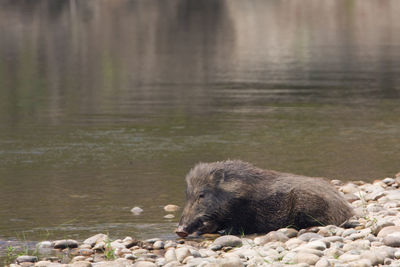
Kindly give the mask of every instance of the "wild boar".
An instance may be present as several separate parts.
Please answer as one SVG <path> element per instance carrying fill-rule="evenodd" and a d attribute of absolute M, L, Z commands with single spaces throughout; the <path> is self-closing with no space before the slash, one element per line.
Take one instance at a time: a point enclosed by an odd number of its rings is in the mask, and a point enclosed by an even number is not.
<path fill-rule="evenodd" d="M 186 177 L 187 188 L 186 193 L 186 203 L 178 227 L 175 231 L 181 238 L 190 235 L 198 235 L 206 233 L 213 233 L 224 230 L 234 234 L 264 233 L 285 227 L 294 227 L 300 229 L 320 225 L 339 225 L 343 223 L 353 215 L 353 210 L 347 202 L 329 182 L 322 178 L 316 178 L 260 169 L 249 163 L 238 160 L 229 160 L 213 163 L 200 163 L 190 170 Z"/>

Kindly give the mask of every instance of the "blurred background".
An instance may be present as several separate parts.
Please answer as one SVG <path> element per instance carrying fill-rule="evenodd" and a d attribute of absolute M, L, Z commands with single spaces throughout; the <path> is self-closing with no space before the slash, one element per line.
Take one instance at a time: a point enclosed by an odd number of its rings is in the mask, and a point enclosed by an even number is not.
<path fill-rule="evenodd" d="M 164 219 L 163 205 L 168 204 L 184 205 L 185 175 L 195 163 L 229 159 L 242 159 L 263 168 L 333 179 L 370 181 L 394 175 L 400 168 L 400 1 L 348 0 L 288 0 L 276 1 L 254 0 L 170 0 L 166 1 L 90 0 L 1 0 L 0 6 L 0 246 L 7 241 L 36 241 L 46 239 L 72 238 L 81 240 L 99 232 L 108 233 L 116 239 L 128 236 L 174 238 L 173 230 L 180 216 L 180 210 L 174 219 Z M 135 217 L 129 210 L 135 206 L 143 207 L 144 213 Z"/>

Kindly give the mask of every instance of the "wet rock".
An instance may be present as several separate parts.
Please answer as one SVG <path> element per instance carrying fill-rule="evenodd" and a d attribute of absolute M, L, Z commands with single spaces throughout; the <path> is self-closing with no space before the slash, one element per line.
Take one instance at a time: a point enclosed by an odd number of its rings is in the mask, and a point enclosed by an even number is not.
<path fill-rule="evenodd" d="M 75 240 L 70 239 L 66 240 L 58 240 L 54 242 L 54 248 L 58 249 L 73 248 L 77 248 L 78 246 L 78 242 Z"/>
<path fill-rule="evenodd" d="M 230 247 L 238 247 L 242 245 L 242 243 L 241 239 L 235 236 L 231 235 L 226 235 L 218 238 L 213 242 L 213 246 Z"/>
<path fill-rule="evenodd" d="M 175 218 L 175 215 L 171 214 L 168 214 L 163 217 L 166 219 L 171 219 Z"/>
<path fill-rule="evenodd" d="M 133 207 L 131 210 L 132 214 L 138 216 L 136 215 L 140 215 L 143 211 L 143 209 L 139 207 Z"/>
<path fill-rule="evenodd" d="M 177 212 L 175 211 L 179 210 L 179 206 L 171 204 L 167 205 L 164 207 L 164 209 L 167 213 L 168 212 Z"/>
<path fill-rule="evenodd" d="M 21 263 L 25 262 L 29 262 L 33 263 L 38 261 L 38 258 L 35 256 L 22 255 L 22 256 L 17 257 L 16 262 L 20 264 Z"/>

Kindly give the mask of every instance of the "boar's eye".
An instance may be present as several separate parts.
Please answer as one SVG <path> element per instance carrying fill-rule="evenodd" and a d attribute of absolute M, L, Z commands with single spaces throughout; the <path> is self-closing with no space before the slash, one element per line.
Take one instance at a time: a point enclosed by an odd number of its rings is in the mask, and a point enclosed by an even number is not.
<path fill-rule="evenodd" d="M 204 192 L 200 192 L 199 194 L 199 198 L 204 198 L 205 194 Z"/>

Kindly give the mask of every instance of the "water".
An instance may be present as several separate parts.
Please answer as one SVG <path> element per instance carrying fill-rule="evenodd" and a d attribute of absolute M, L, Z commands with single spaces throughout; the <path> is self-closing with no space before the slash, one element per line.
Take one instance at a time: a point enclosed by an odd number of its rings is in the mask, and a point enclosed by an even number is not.
<path fill-rule="evenodd" d="M 260 167 L 307 175 L 349 180 L 360 179 L 368 181 L 393 175 L 400 170 L 400 1 L 250 1 L 176 0 L 162 1 L 88 0 L 30 1 L 2 0 L 0 7 L 0 248 L 10 244 L 68 237 L 82 240 L 98 232 L 109 233 L 114 239 L 128 236 L 174 238 L 173 230 L 179 218 L 167 221 L 162 207 L 167 204 L 184 205 L 184 176 L 194 163 L 236 158 L 249 161 Z M 139 216 L 131 215 L 130 208 L 140 205 L 145 211 Z"/>

